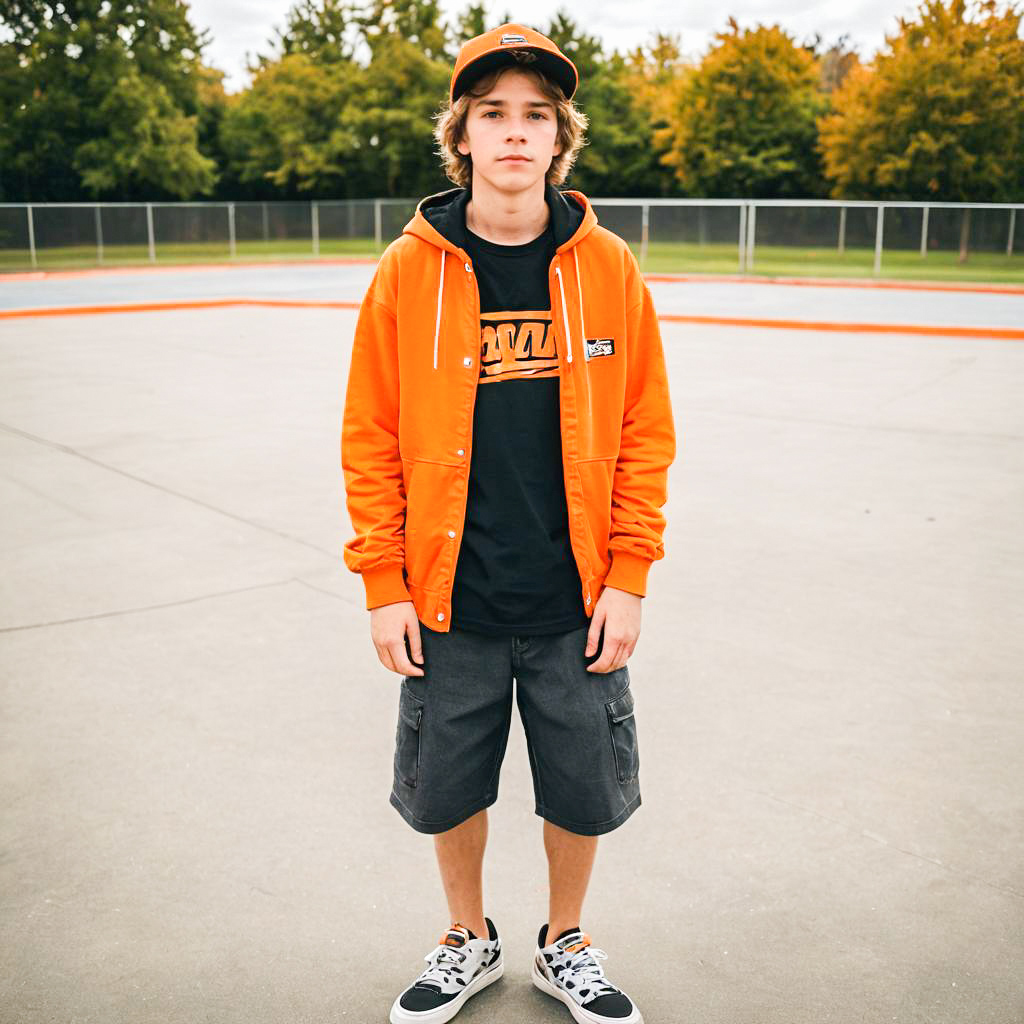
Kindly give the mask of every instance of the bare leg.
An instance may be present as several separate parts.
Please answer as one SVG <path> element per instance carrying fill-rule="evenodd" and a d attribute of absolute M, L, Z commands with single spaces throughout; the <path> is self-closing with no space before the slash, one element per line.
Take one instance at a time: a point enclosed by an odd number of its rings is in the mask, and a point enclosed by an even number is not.
<path fill-rule="evenodd" d="M 550 894 L 547 943 L 552 942 L 563 931 L 571 927 L 582 926 L 581 917 L 583 904 L 597 848 L 598 836 L 581 836 L 560 827 L 544 819 L 544 842 L 549 864 L 549 888 Z"/>
<path fill-rule="evenodd" d="M 451 922 L 465 925 L 480 939 L 489 935 L 484 917 L 482 883 L 482 867 L 488 829 L 487 812 L 484 808 L 457 826 L 442 833 L 435 834 L 435 850 L 451 916 Z"/>

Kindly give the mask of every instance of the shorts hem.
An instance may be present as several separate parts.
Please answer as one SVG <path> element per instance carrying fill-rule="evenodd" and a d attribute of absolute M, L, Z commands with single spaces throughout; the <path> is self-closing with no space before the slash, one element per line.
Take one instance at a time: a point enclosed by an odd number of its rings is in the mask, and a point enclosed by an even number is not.
<path fill-rule="evenodd" d="M 641 794 L 637 793 L 636 797 L 616 816 L 604 822 L 590 824 L 573 822 L 551 811 L 543 805 L 538 804 L 535 809 L 536 814 L 558 826 L 577 834 L 594 836 L 604 834 L 617 828 L 629 818 L 642 803 Z"/>
<path fill-rule="evenodd" d="M 491 794 L 475 802 L 452 817 L 440 822 L 426 822 L 416 817 L 392 789 L 389 799 L 390 803 L 413 829 L 423 834 L 437 834 L 448 830 L 457 826 L 479 811 L 494 804 L 498 798 L 496 793 Z"/>

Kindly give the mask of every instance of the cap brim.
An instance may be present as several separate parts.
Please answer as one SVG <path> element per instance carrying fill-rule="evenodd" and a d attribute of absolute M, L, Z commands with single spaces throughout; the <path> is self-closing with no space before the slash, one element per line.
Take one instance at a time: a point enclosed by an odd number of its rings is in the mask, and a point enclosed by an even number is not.
<path fill-rule="evenodd" d="M 567 99 L 572 97 L 577 87 L 577 75 L 568 63 L 546 50 L 528 46 L 516 46 L 517 50 L 530 50 L 537 58 L 536 62 L 519 65 L 509 50 L 492 52 L 483 55 L 463 69 L 453 83 L 451 99 L 453 103 L 470 88 L 476 80 L 488 73 L 501 67 L 515 65 L 525 68 L 536 67 L 547 77 L 559 85 Z"/>

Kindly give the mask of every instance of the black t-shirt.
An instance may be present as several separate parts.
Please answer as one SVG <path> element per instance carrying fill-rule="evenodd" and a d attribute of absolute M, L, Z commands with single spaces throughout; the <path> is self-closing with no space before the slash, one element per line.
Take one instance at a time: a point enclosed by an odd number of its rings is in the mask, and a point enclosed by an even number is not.
<path fill-rule="evenodd" d="M 452 626 L 499 635 L 543 635 L 578 628 L 589 623 L 582 601 L 582 584 L 570 544 L 562 458 L 559 400 L 560 371 L 551 319 L 548 273 L 556 245 L 550 220 L 544 232 L 530 243 L 509 246 L 493 243 L 465 230 L 465 247 L 472 261 L 481 303 L 481 360 L 473 422 L 473 440 L 465 525 L 456 568 L 452 600 Z"/>

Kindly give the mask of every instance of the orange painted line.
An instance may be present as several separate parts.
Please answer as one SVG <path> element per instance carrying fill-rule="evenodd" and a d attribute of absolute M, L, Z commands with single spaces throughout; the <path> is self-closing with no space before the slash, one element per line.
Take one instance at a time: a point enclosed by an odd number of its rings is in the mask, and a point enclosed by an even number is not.
<path fill-rule="evenodd" d="M 973 327 L 769 319 L 704 316 L 663 313 L 657 315 L 660 321 L 672 323 L 827 332 L 888 333 L 1004 340 L 1024 340 L 1024 329 L 993 327 Z M 362 303 L 351 301 L 227 298 L 223 299 L 182 300 L 104 305 L 0 310 L 0 319 L 12 319 L 42 317 L 222 308 L 244 306 L 279 308 L 313 308 L 358 310 Z"/>
<path fill-rule="evenodd" d="M 150 265 L 133 265 L 47 271 L 41 270 L 0 273 L 0 282 L 12 281 L 72 279 L 86 277 L 128 274 L 145 274 L 176 273 L 193 270 L 210 271 L 228 271 L 241 267 L 270 267 L 323 266 L 362 264 L 373 265 L 378 262 L 377 258 L 363 257 L 338 258 L 325 259 L 257 261 L 236 261 L 230 262 Z"/>
<path fill-rule="evenodd" d="M 882 333 L 910 334 L 932 336 L 980 338 L 1000 340 L 1024 340 L 1024 329 L 992 327 L 971 327 L 844 322 L 833 322 L 692 316 L 686 315 L 658 314 L 659 320 L 675 323 L 687 323 L 716 326 L 730 326 L 826 332 Z"/>
<path fill-rule="evenodd" d="M 127 303 L 112 305 L 89 305 L 81 306 L 0 310 L 0 319 L 11 319 L 50 316 L 69 316 L 80 315 L 221 308 L 243 306 L 294 308 L 314 307 L 359 310 L 361 303 L 350 301 L 229 298 L 225 299 L 179 300 L 156 302 Z"/>
<path fill-rule="evenodd" d="M 1024 295 L 1024 285 L 972 283 L 957 284 L 952 282 L 834 278 L 786 277 L 768 277 L 733 275 L 648 273 L 643 275 L 646 281 L 665 283 L 696 282 L 737 283 L 767 285 L 784 285 L 814 287 L 908 290 L 912 291 L 986 293 Z"/>

